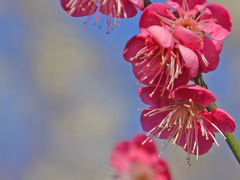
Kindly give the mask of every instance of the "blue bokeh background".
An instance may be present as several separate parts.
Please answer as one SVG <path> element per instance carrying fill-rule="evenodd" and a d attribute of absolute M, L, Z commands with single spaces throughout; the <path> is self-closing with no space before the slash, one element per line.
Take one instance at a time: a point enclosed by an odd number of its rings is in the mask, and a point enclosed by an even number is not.
<path fill-rule="evenodd" d="M 122 51 L 127 41 L 134 35 L 139 33 L 138 24 L 140 13 L 134 18 L 121 21 L 121 27 L 106 35 L 106 25 L 99 29 L 97 25 L 93 25 L 93 17 L 85 29 L 83 23 L 85 18 L 74 18 L 67 16 L 60 6 L 59 1 L 0 0 L 0 112 L 1 116 L 0 127 L 0 180 L 80 180 L 110 179 L 112 171 L 109 165 L 109 156 L 112 148 L 117 141 L 131 137 L 138 132 L 142 132 L 139 120 L 140 113 L 137 108 L 147 107 L 138 99 L 136 81 L 131 70 L 131 65 L 123 60 Z M 239 111 L 240 104 L 239 53 L 240 38 L 238 35 L 240 18 L 236 4 L 240 3 L 232 0 L 226 2 L 222 0 L 217 2 L 227 7 L 232 15 L 233 21 L 233 32 L 225 41 L 218 69 L 204 76 L 209 87 L 218 97 L 218 105 L 230 113 L 236 121 L 237 128 L 234 134 L 240 142 L 239 127 L 240 122 Z M 221 136 L 216 136 L 220 143 L 220 148 L 214 147 L 197 161 L 193 158 L 191 167 L 186 165 L 186 154 L 179 148 L 176 152 L 171 145 L 164 151 L 163 156 L 169 163 L 174 179 L 178 180 L 187 179 L 238 180 L 240 176 L 239 166 Z"/>

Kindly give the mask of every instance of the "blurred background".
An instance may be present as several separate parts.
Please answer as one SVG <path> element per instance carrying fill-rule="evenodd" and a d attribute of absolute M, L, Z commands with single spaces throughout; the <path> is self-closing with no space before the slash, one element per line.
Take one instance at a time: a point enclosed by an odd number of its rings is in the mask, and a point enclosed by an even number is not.
<path fill-rule="evenodd" d="M 138 132 L 142 132 L 139 120 L 140 113 L 137 108 L 146 107 L 137 96 L 136 80 L 132 73 L 130 64 L 123 60 L 122 51 L 128 39 L 139 32 L 138 25 L 139 15 L 131 19 L 121 21 L 121 27 L 106 35 L 106 24 L 100 30 L 97 25 L 93 25 L 93 17 L 85 29 L 83 23 L 87 18 L 74 18 L 67 16 L 60 6 L 59 0 L 55 1 L 45 0 L 0 0 L 0 112 L 1 116 L 0 127 L 0 180 L 105 180 L 110 179 L 112 172 L 109 165 L 109 156 L 112 148 L 117 141 L 131 137 Z M 219 0 L 214 2 L 224 5 L 230 12 L 233 20 L 233 30 L 231 34 L 225 41 L 220 64 L 217 70 L 205 76 L 206 82 L 218 98 L 218 105 L 230 113 L 235 119 L 237 126 L 235 135 L 240 142 L 240 118 L 239 114 L 240 100 L 240 63 L 239 59 L 240 45 L 240 18 L 239 11 L 240 1 L 231 0 L 227 1 Z M 174 146 L 170 146 L 164 151 L 163 155 L 168 161 L 175 180 L 200 180 L 204 179 L 211 180 L 239 180 L 240 175 L 239 166 L 226 143 L 221 136 L 216 136 L 220 143 L 220 147 L 213 146 L 210 152 L 200 157 L 198 161 L 192 158 L 192 166 L 186 165 L 186 153 L 179 148 L 175 153 Z"/>

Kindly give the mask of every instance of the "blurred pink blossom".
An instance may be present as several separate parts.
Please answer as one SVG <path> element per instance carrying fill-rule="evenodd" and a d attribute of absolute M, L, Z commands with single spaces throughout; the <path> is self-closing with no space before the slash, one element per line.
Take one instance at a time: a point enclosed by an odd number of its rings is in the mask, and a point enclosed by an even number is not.
<path fill-rule="evenodd" d="M 116 171 L 114 178 L 116 180 L 172 180 L 171 175 L 167 163 L 161 158 L 159 158 L 156 147 L 154 142 L 147 142 L 143 145 L 142 143 L 147 136 L 139 134 L 135 136 L 133 140 L 129 141 L 123 141 L 118 143 L 113 150 L 111 157 L 111 164 Z"/>

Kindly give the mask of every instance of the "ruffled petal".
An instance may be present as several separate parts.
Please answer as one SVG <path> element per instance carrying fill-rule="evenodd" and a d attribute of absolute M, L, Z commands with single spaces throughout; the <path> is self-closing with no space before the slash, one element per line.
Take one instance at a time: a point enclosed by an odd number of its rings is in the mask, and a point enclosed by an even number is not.
<path fill-rule="evenodd" d="M 206 73 L 210 71 L 212 71 L 216 69 L 219 63 L 220 58 L 219 55 L 219 44 L 217 44 L 215 45 L 212 41 L 211 39 L 206 36 L 204 38 L 204 45 L 203 49 L 200 50 L 199 59 L 200 67 L 200 71 Z M 217 52 L 216 47 L 218 45 L 218 50 Z M 216 43 L 216 41 L 214 42 Z"/>
<path fill-rule="evenodd" d="M 132 64 L 132 69 L 135 76 L 139 81 L 140 82 L 146 85 L 152 84 L 156 84 L 157 78 L 152 82 L 154 83 L 150 83 L 154 78 L 154 77 L 157 71 L 157 69 L 154 70 L 156 71 L 149 71 L 150 66 L 148 69 L 147 64 L 151 61 L 151 57 L 147 59 L 146 58 L 145 62 L 139 63 L 138 65 L 134 64 Z"/>
<path fill-rule="evenodd" d="M 144 103 L 149 105 L 153 107 L 159 107 L 159 108 L 170 104 L 172 101 L 172 99 L 168 98 L 169 96 L 169 91 L 165 91 L 165 92 L 162 96 L 162 92 L 161 94 L 160 89 L 162 88 L 158 87 L 154 94 L 150 97 L 150 95 L 154 90 L 157 87 L 153 86 L 147 86 L 138 89 L 138 94 L 141 99 Z"/>
<path fill-rule="evenodd" d="M 177 45 L 176 47 L 178 48 L 183 59 L 185 63 L 185 67 L 189 70 L 191 77 L 196 77 L 197 73 L 198 73 L 199 65 L 198 58 L 194 51 L 193 51 L 190 49 L 186 47 L 181 45 Z"/>
<path fill-rule="evenodd" d="M 141 31 L 143 30 L 141 29 L 145 29 L 153 25 L 160 25 L 160 27 L 162 23 L 162 19 L 165 18 L 171 20 L 173 20 L 174 14 L 173 16 L 172 11 L 170 7 L 162 3 L 154 3 L 145 8 L 142 14 L 140 19 L 140 23 L 139 23 Z"/>
<path fill-rule="evenodd" d="M 131 143 L 127 141 L 124 141 L 117 144 L 112 152 L 110 160 L 112 166 L 122 172 L 127 171 L 129 166 L 130 162 L 128 159 L 128 154 L 130 150 L 131 146 Z"/>
<path fill-rule="evenodd" d="M 134 59 L 134 58 L 138 52 L 139 51 L 145 47 L 146 45 L 145 40 L 148 39 L 141 34 L 137 35 L 136 35 L 129 40 L 126 45 L 123 51 L 123 55 L 126 61 L 133 63 L 141 61 L 140 59 Z"/>
<path fill-rule="evenodd" d="M 187 141 L 187 137 L 184 133 L 176 143 L 180 146 L 187 152 L 192 153 L 190 154 L 195 154 L 202 155 L 208 152 L 211 148 L 214 141 L 209 133 L 208 134 L 209 139 L 207 141 L 205 137 L 206 136 L 202 136 L 201 131 L 199 128 L 196 129 L 197 133 L 197 140 L 195 137 L 195 131 L 192 132 L 192 134 L 191 139 L 190 139 Z M 195 140 L 198 144 L 198 154 L 197 151 L 197 145 L 194 150 L 194 146 Z M 186 143 L 187 142 L 189 142 L 188 143 L 185 149 L 184 147 Z"/>
<path fill-rule="evenodd" d="M 148 57 L 142 58 L 142 56 L 138 54 L 140 54 L 140 53 L 144 54 L 143 52 L 146 47 L 146 40 L 148 40 L 147 43 L 151 43 L 151 38 L 144 37 L 146 36 L 142 34 L 139 34 L 130 39 L 127 43 L 124 49 L 123 54 L 125 60 L 133 64 L 132 65 L 133 72 L 136 78 L 142 83 L 147 84 L 151 81 L 154 76 L 154 73 L 153 73 L 149 75 L 148 73 L 147 79 L 146 77 L 143 81 L 143 78 L 145 71 L 143 73 L 142 69 L 151 61 L 151 58 L 147 59 L 146 58 Z"/>
<path fill-rule="evenodd" d="M 182 85 L 186 85 L 192 78 L 192 74 L 188 68 L 184 67 L 182 68 L 182 72 L 176 80 L 175 78 L 174 85 L 174 89 L 179 86 Z"/>
<path fill-rule="evenodd" d="M 204 8 L 206 4 L 206 0 L 186 0 L 187 4 L 186 2 L 186 5 L 183 4 L 184 0 L 167 0 L 167 3 L 172 6 L 172 7 L 176 9 L 189 10 L 190 12 L 195 10 L 199 10 L 198 11 Z M 187 7 L 184 7 L 185 6 Z"/>
<path fill-rule="evenodd" d="M 158 68 L 163 68 L 163 71 L 167 71 L 165 66 L 158 67 L 154 65 L 150 65 L 153 59 L 153 56 L 156 60 L 154 61 L 159 60 L 159 64 L 162 61 L 160 56 L 156 57 L 155 58 L 154 55 L 147 56 L 146 53 L 148 53 L 152 50 L 149 48 L 153 48 L 153 46 L 159 47 L 159 46 L 150 36 L 149 32 L 146 31 L 145 34 L 140 34 L 135 36 L 128 41 L 124 49 L 123 53 L 124 59 L 131 63 L 132 63 L 133 72 L 137 79 L 142 83 L 148 85 L 155 84 L 155 86 L 158 82 L 160 77 L 161 76 L 161 82 L 159 82 L 160 86 L 165 84 L 166 76 L 164 73 L 162 77 L 159 73 L 160 69 Z M 189 80 L 188 78 L 185 80 Z M 188 82 L 184 82 L 182 83 L 186 83 Z M 160 29 L 162 30 L 161 26 Z M 162 40 L 157 39 L 160 41 Z"/>
<path fill-rule="evenodd" d="M 146 116 L 145 114 L 149 112 L 150 111 L 152 110 L 146 109 L 142 112 L 141 117 L 141 125 L 144 131 L 149 132 L 154 128 L 158 126 L 166 116 L 169 112 L 165 112 L 159 113 L 153 116 Z M 170 135 L 172 132 L 173 131 L 168 131 L 167 129 L 165 130 L 164 130 L 158 138 L 163 139 L 167 139 Z M 161 130 L 160 128 L 158 132 Z M 156 135 L 159 133 L 154 134 Z"/>
<path fill-rule="evenodd" d="M 174 32 L 173 36 L 177 39 L 185 46 L 189 48 L 194 50 L 198 50 L 202 48 L 201 40 L 200 39 L 198 35 L 192 31 L 191 30 L 179 25 L 177 25 L 174 31 Z"/>
<path fill-rule="evenodd" d="M 127 0 L 114 1 L 110 0 L 102 0 L 100 3 L 100 9 L 99 7 L 100 12 L 111 17 L 115 18 L 116 17 L 125 18 L 129 18 L 133 17 L 137 14 L 137 10 L 135 6 L 131 1 Z"/>
<path fill-rule="evenodd" d="M 157 149 L 155 143 L 147 141 L 143 144 L 141 143 L 145 141 L 147 137 L 145 136 L 147 135 L 140 134 L 138 135 L 136 135 L 133 140 L 132 142 L 135 147 L 136 148 L 141 149 L 145 151 L 149 154 L 157 154 Z"/>
<path fill-rule="evenodd" d="M 169 79 L 166 79 L 166 75 L 161 76 L 161 80 L 158 85 L 158 81 L 160 80 L 160 76 L 155 77 L 156 74 L 158 69 L 156 69 L 153 71 L 146 71 L 149 73 L 144 74 L 142 71 L 143 68 L 147 66 L 147 64 L 151 61 L 150 57 L 146 62 L 141 64 L 141 65 L 136 66 L 134 65 L 132 66 L 133 72 L 135 76 L 139 81 L 140 82 L 146 85 L 152 85 L 160 87 L 159 90 L 160 91 L 164 89 L 162 88 L 166 86 L 166 83 L 169 83 Z M 185 67 L 183 67 L 182 72 L 177 79 L 174 80 L 173 89 L 181 85 L 184 85 L 188 83 L 192 78 L 192 77 L 189 72 L 189 71 L 190 70 Z M 154 83 L 149 83 L 154 79 L 152 78 L 155 78 L 153 82 Z M 161 93 L 163 92 L 158 92 Z"/>
<path fill-rule="evenodd" d="M 210 91 L 198 85 L 183 85 L 175 89 L 172 93 L 174 99 L 177 100 L 187 100 L 192 99 L 193 102 L 204 106 L 205 107 L 209 106 L 212 103 L 216 101 L 216 96 Z"/>
<path fill-rule="evenodd" d="M 214 109 L 208 114 L 204 114 L 205 118 L 209 121 L 204 120 L 206 121 L 205 124 L 208 130 L 212 132 L 219 132 L 219 130 L 223 133 L 230 133 L 234 132 L 236 127 L 235 123 L 233 119 L 228 113 L 221 109 L 217 108 L 215 109 Z"/>
<path fill-rule="evenodd" d="M 159 157 L 157 161 L 154 165 L 154 169 L 155 168 L 157 173 L 156 178 L 156 180 L 172 180 L 171 174 L 169 168 L 168 169 L 168 165 L 163 159 L 159 159 Z"/>
<path fill-rule="evenodd" d="M 231 17 L 229 13 L 225 8 L 218 4 L 212 3 L 211 3 L 206 6 L 206 10 L 204 11 L 204 15 L 202 16 L 202 20 L 210 19 L 211 17 L 212 21 L 211 21 L 204 23 L 206 27 L 204 29 L 205 32 L 210 34 L 213 39 L 216 40 L 222 40 L 231 32 L 232 26 L 232 22 Z M 214 20 L 215 18 L 216 20 L 215 22 Z"/>
<path fill-rule="evenodd" d="M 131 2 L 142 11 L 144 8 L 144 0 L 128 0 Z"/>
<path fill-rule="evenodd" d="M 61 0 L 61 5 L 62 7 L 67 13 L 68 14 L 74 17 L 79 17 L 92 15 L 96 11 L 98 7 L 94 1 L 75 0 Z"/>
<path fill-rule="evenodd" d="M 173 39 L 171 33 L 166 29 L 160 26 L 154 25 L 149 27 L 148 26 L 147 30 L 152 37 L 155 42 L 162 47 L 167 48 L 169 48 L 173 43 Z"/>
<path fill-rule="evenodd" d="M 223 44 L 221 40 L 212 40 L 212 41 L 215 46 L 216 51 L 219 53 L 222 51 Z"/>

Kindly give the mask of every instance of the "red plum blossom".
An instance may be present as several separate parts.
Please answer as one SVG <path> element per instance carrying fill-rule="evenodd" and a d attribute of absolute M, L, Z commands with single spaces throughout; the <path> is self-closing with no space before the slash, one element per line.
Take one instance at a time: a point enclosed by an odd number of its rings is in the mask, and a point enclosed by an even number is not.
<path fill-rule="evenodd" d="M 123 141 L 118 143 L 113 150 L 110 161 L 112 166 L 116 171 L 114 178 L 116 180 L 172 180 L 171 175 L 167 163 L 162 159 L 158 155 L 156 147 L 154 142 L 146 142 L 143 146 L 142 142 L 145 140 L 145 135 L 140 134 L 135 136 L 133 140 L 129 141 Z"/>
<path fill-rule="evenodd" d="M 96 23 L 99 19 L 100 13 L 104 15 L 102 22 L 102 24 L 104 20 L 106 21 L 108 26 L 107 31 L 108 34 L 111 26 L 112 24 L 112 30 L 115 25 L 120 25 L 119 22 L 120 18 L 130 18 L 136 15 L 137 11 L 136 7 L 140 8 L 138 9 L 143 9 L 144 5 L 144 4 L 143 0 L 61 0 L 61 5 L 66 12 L 70 15 L 74 17 L 77 17 L 88 16 L 87 20 L 85 22 L 87 24 L 91 17 L 95 12 L 97 12 L 95 20 Z"/>
<path fill-rule="evenodd" d="M 206 0 L 167 0 L 167 2 L 170 6 L 160 3 L 154 3 L 148 6 L 143 12 L 140 21 L 140 29 L 145 30 L 154 25 L 160 26 L 170 31 L 174 38 L 174 43 L 181 44 L 193 50 L 198 55 L 199 63 L 199 67 L 202 72 L 207 72 L 212 71 L 216 69 L 219 63 L 219 54 L 222 48 L 222 40 L 231 32 L 232 24 L 231 18 L 229 12 L 223 7 L 217 4 L 213 3 L 206 4 Z M 174 11 L 171 9 L 173 8 L 177 9 Z"/>
<path fill-rule="evenodd" d="M 214 109 L 210 112 L 206 111 L 206 109 L 212 102 L 216 101 L 215 95 L 210 91 L 197 85 L 181 85 L 172 92 L 172 98 L 168 98 L 168 95 L 161 96 L 160 93 L 155 93 L 151 99 L 149 95 L 154 87 L 150 86 L 141 88 L 139 90 L 139 95 L 143 102 L 151 106 L 143 111 L 141 115 L 141 122 L 143 130 L 148 132 L 145 142 L 155 137 L 162 139 L 167 139 L 168 144 L 172 138 L 173 139 L 172 144 L 176 144 L 182 147 L 188 154 L 188 159 L 190 158 L 190 154 L 195 154 L 197 157 L 208 152 L 214 142 L 219 146 L 214 134 L 219 132 L 225 139 L 224 133 L 232 133 L 235 129 L 235 123 L 231 116 L 226 112 L 218 108 Z"/>
<path fill-rule="evenodd" d="M 124 50 L 123 55 L 126 61 L 131 62 L 134 74 L 139 81 L 140 82 L 146 85 L 156 85 L 157 88 L 161 86 L 162 94 L 166 90 L 172 91 L 176 87 L 183 84 L 186 84 L 193 78 L 197 75 L 199 67 L 198 57 L 196 53 L 191 49 L 180 44 L 175 44 L 173 37 L 170 31 L 160 26 L 153 25 L 144 30 L 139 34 L 130 39 L 127 43 Z M 150 96 L 154 94 L 156 89 L 155 88 Z"/>

